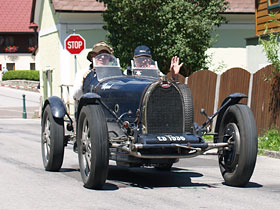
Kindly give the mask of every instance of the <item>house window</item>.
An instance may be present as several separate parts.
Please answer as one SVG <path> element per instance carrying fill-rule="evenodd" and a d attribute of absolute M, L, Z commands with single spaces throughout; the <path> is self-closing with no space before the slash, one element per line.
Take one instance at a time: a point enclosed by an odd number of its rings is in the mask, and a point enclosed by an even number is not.
<path fill-rule="evenodd" d="M 280 7 L 280 0 L 267 0 L 268 8 L 268 9 L 272 9 L 278 7 Z"/>
<path fill-rule="evenodd" d="M 29 41 L 29 46 L 35 46 L 36 44 L 36 39 L 34 37 L 30 37 L 28 41 Z"/>
<path fill-rule="evenodd" d="M 5 38 L 5 45 L 8 46 L 13 46 L 14 44 L 14 38 L 11 36 L 9 36 Z"/>
<path fill-rule="evenodd" d="M 35 70 L 36 68 L 35 67 L 35 63 L 30 63 L 30 70 Z"/>
<path fill-rule="evenodd" d="M 6 64 L 7 70 L 15 70 L 15 63 L 8 63 Z"/>

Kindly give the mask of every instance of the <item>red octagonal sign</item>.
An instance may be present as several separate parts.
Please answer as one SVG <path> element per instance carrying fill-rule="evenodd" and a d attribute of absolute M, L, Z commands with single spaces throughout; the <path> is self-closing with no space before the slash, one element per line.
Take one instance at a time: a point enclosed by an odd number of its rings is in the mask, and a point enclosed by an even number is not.
<path fill-rule="evenodd" d="M 68 36 L 65 40 L 65 47 L 67 50 L 68 51 L 72 54 L 80 54 L 85 48 L 86 43 L 83 37 L 77 34 L 72 34 Z"/>

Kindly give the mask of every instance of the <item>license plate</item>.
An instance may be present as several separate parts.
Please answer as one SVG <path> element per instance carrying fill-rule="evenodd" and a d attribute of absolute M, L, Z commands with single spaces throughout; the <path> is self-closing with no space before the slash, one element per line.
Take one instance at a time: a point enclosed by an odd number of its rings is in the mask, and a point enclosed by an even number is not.
<path fill-rule="evenodd" d="M 163 136 L 159 136 L 155 137 L 159 140 L 157 141 L 164 142 L 169 142 L 167 141 L 174 142 L 179 142 L 184 141 L 187 139 L 183 136 L 178 135 L 161 135 Z"/>

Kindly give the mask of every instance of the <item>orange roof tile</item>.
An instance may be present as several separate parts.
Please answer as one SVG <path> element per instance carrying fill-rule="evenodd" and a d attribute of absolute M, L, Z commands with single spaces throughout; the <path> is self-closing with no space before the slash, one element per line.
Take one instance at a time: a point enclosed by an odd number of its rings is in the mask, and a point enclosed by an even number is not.
<path fill-rule="evenodd" d="M 30 24 L 30 19 L 32 4 L 32 0 L 0 0 L 0 32 L 34 32 L 32 31 L 34 30 L 29 28 Z"/>
<path fill-rule="evenodd" d="M 97 2 L 96 0 L 52 0 L 53 6 L 56 11 L 73 11 L 92 12 L 102 12 L 106 10 L 105 6 L 104 8 L 104 3 Z"/>
<path fill-rule="evenodd" d="M 226 13 L 255 13 L 255 0 L 228 0 L 230 9 L 227 9 Z"/>

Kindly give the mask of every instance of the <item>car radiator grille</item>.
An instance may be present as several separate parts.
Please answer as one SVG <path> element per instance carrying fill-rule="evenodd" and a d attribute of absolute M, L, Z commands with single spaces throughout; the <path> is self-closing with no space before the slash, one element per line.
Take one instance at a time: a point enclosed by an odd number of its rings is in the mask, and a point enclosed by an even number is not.
<path fill-rule="evenodd" d="M 183 113 L 184 113 L 183 109 L 182 98 L 178 90 L 172 85 L 168 88 L 164 88 L 159 85 L 157 85 L 150 93 L 146 106 L 146 123 L 147 133 L 182 133 L 184 129 L 183 126 L 184 125 L 183 118 Z"/>

